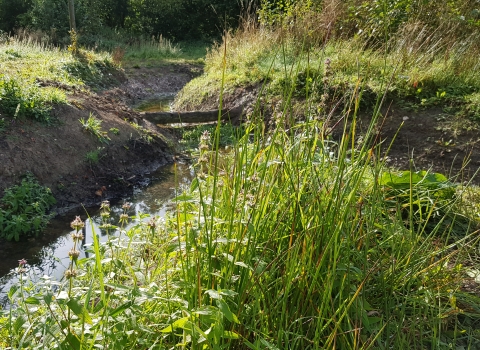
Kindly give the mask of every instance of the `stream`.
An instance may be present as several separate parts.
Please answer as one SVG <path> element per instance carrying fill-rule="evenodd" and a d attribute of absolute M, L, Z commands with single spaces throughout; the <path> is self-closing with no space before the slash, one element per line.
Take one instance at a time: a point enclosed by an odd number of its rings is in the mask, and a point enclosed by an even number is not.
<path fill-rule="evenodd" d="M 28 279 L 36 281 L 45 276 L 58 281 L 62 279 L 64 273 L 70 262 L 68 252 L 72 246 L 70 234 L 74 231 L 70 228 L 70 224 L 78 214 L 85 223 L 85 238 L 84 243 L 88 245 L 93 242 L 93 231 L 99 234 L 100 241 L 107 241 L 110 236 L 118 234 L 114 232 L 109 235 L 99 228 L 102 221 L 99 211 L 99 207 L 93 207 L 85 210 L 80 208 L 52 219 L 43 235 L 25 242 L 9 243 L 4 247 L 0 247 L 0 253 L 3 257 L 0 261 L 0 306 L 8 306 L 8 299 L 7 294 L 10 289 L 18 280 L 15 270 L 18 266 L 18 261 L 25 258 L 28 263 Z M 164 217 L 169 208 L 170 200 L 175 197 L 176 190 L 189 185 L 193 177 L 193 173 L 189 165 L 176 163 L 164 166 L 148 175 L 142 185 L 134 189 L 133 196 L 123 199 L 132 205 L 127 213 L 130 217 L 145 214 L 152 216 Z M 140 110 L 164 110 L 168 108 L 171 98 L 164 98 L 160 100 L 151 101 L 141 105 Z M 118 224 L 119 215 L 123 213 L 124 201 L 111 204 L 111 224 Z M 82 246 L 80 258 L 85 257 L 86 254 Z"/>

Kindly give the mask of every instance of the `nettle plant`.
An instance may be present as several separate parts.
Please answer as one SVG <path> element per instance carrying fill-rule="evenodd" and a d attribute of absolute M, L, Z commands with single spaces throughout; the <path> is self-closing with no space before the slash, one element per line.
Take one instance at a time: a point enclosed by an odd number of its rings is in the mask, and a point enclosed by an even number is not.
<path fill-rule="evenodd" d="M 0 238 L 11 240 L 19 241 L 21 237 L 38 236 L 46 227 L 53 214 L 48 211 L 56 202 L 49 188 L 40 185 L 33 175 L 28 173 L 23 179 L 20 185 L 13 186 L 5 190 L 4 196 L 0 201 Z"/>

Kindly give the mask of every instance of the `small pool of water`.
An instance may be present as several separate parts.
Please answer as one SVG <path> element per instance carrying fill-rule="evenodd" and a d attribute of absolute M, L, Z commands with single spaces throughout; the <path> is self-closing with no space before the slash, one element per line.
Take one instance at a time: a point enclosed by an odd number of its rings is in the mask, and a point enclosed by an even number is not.
<path fill-rule="evenodd" d="M 171 111 L 171 106 L 174 100 L 174 96 L 168 95 L 162 96 L 157 98 L 144 101 L 140 104 L 134 107 L 134 109 L 141 112 L 167 112 Z"/>
<path fill-rule="evenodd" d="M 46 275 L 55 280 L 60 280 L 70 262 L 68 252 L 73 246 L 70 235 L 73 231 L 70 227 L 70 223 L 78 214 L 85 223 L 85 244 L 93 243 L 93 232 L 99 235 L 100 241 L 107 241 L 109 237 L 105 231 L 99 228 L 102 220 L 99 214 L 99 208 L 88 208 L 87 210 L 79 209 L 53 219 L 42 237 L 28 242 L 8 243 L 8 247 L 0 247 L 0 253 L 2 257 L 0 261 L 0 305 L 8 305 L 7 294 L 13 284 L 19 282 L 14 270 L 18 265 L 18 260 L 26 259 L 29 265 L 28 271 L 29 279 L 35 281 Z M 128 212 L 129 216 L 147 214 L 164 217 L 168 209 L 170 201 L 177 192 L 190 184 L 193 174 L 189 166 L 180 164 L 164 166 L 149 176 L 151 182 L 147 187 L 135 189 L 133 196 L 125 200 L 132 205 Z M 118 224 L 119 215 L 123 212 L 122 206 L 123 202 L 111 205 L 111 224 Z M 84 249 L 80 249 L 81 253 L 80 258 L 85 257 L 86 253 Z M 117 233 L 110 233 L 111 236 Z"/>

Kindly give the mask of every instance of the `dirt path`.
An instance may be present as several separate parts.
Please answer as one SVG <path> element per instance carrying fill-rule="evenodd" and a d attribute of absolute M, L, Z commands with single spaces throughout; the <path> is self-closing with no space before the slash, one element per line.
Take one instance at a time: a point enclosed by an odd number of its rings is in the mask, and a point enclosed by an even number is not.
<path fill-rule="evenodd" d="M 164 96 L 173 96 L 190 80 L 200 72 L 199 66 L 186 65 L 168 65 L 151 68 L 131 68 L 116 77 L 117 83 L 113 88 L 97 93 L 89 93 L 72 90 L 69 95 L 69 105 L 56 105 L 52 112 L 60 120 L 57 126 L 45 126 L 30 120 L 13 121 L 0 136 L 0 192 L 19 181 L 20 177 L 28 171 L 33 173 L 43 185 L 49 186 L 58 202 L 57 209 L 65 210 L 82 205 L 91 205 L 106 199 L 118 198 L 129 194 L 135 184 L 141 181 L 142 176 L 164 164 L 172 161 L 172 151 L 170 146 L 173 141 L 167 131 L 135 127 L 132 122 L 145 126 L 137 113 L 131 108 L 141 101 Z M 102 121 L 101 127 L 110 140 L 105 144 L 92 134 L 83 130 L 79 119 L 87 120 L 91 114 Z"/>

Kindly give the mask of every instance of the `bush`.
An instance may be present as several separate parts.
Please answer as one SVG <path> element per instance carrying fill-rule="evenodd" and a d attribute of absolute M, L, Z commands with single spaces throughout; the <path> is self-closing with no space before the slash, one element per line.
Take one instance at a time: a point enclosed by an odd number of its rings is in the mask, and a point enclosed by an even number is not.
<path fill-rule="evenodd" d="M 41 93 L 39 87 L 36 85 L 25 85 L 12 78 L 2 78 L 0 75 L 0 111 L 11 117 L 24 117 L 47 123 L 47 124 L 52 122 L 52 118 L 50 115 L 51 108 L 45 98 Z"/>
<path fill-rule="evenodd" d="M 4 196 L 0 201 L 0 238 L 19 241 L 20 237 L 36 236 L 45 229 L 53 214 L 48 214 L 49 210 L 56 201 L 51 193 L 50 189 L 40 185 L 32 174 L 27 174 L 19 185 L 14 186 L 5 190 Z"/>

